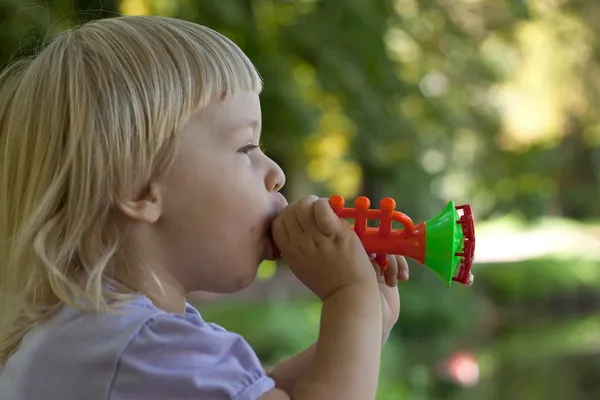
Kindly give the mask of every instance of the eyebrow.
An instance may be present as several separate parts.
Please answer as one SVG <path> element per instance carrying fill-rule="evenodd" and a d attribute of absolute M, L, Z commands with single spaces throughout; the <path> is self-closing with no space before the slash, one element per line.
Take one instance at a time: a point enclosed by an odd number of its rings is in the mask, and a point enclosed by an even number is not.
<path fill-rule="evenodd" d="M 244 128 L 250 127 L 256 132 L 260 132 L 261 126 L 260 122 L 258 119 L 252 118 L 247 118 L 230 125 L 227 129 L 231 132 L 236 132 L 243 129 Z"/>
<path fill-rule="evenodd" d="M 247 130 L 246 128 L 252 128 L 252 138 L 253 138 L 260 134 L 261 125 L 258 119 L 254 118 L 247 118 L 243 119 L 237 120 L 235 122 L 223 127 L 222 134 L 219 134 L 220 140 L 228 142 L 228 141 L 233 139 L 242 137 L 242 134 L 246 134 Z"/>

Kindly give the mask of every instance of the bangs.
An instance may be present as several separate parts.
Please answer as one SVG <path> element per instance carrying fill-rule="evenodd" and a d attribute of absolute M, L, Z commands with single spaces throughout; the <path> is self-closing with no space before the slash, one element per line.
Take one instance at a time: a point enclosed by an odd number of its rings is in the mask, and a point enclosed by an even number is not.
<path fill-rule="evenodd" d="M 258 72 L 250 60 L 236 44 L 226 37 L 211 29 L 191 22 L 161 16 L 128 16 L 97 21 L 84 27 L 82 33 L 87 39 L 98 34 L 99 40 L 105 43 L 114 32 L 119 32 L 119 37 L 113 37 L 110 41 L 115 48 L 114 56 L 103 53 L 103 57 L 117 57 L 121 59 L 107 65 L 119 64 L 118 72 L 129 71 L 131 75 L 124 80 L 129 83 L 137 81 L 137 87 L 129 88 L 134 93 L 147 92 L 144 97 L 156 107 L 168 105 L 160 111 L 178 114 L 170 116 L 169 120 L 176 119 L 181 123 L 205 107 L 213 100 L 227 98 L 241 91 L 253 91 L 259 93 L 262 89 L 262 80 Z M 155 121 L 164 120 L 155 114 L 151 119 Z M 93 43 L 90 43 L 90 54 L 94 54 Z"/>

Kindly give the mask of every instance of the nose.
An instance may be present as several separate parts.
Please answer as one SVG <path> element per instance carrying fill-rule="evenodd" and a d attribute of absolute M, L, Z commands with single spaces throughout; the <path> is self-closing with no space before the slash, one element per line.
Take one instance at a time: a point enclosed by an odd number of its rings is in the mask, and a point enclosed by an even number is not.
<path fill-rule="evenodd" d="M 281 168 L 277 163 L 270 159 L 270 164 L 268 172 L 266 178 L 265 183 L 266 187 L 269 192 L 279 191 L 285 184 L 286 179 L 285 174 Z"/>

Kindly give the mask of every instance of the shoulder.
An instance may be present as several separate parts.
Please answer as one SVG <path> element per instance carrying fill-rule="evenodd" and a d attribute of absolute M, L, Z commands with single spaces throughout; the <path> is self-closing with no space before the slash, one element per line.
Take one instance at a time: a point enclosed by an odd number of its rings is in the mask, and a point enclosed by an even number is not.
<path fill-rule="evenodd" d="M 175 315 L 162 312 L 154 314 L 147 319 L 125 347 L 119 359 L 109 398 L 115 400 L 133 398 L 171 398 L 197 400 L 201 399 L 255 399 L 274 387 L 274 383 L 265 373 L 257 356 L 245 340 L 239 335 L 228 331 L 214 324 L 205 322 L 197 311 L 188 305 L 186 315 Z"/>
<path fill-rule="evenodd" d="M 94 393 L 95 398 L 106 399 L 118 361 L 123 351 L 148 321 L 161 312 L 142 298 L 136 298 L 113 313 L 92 313 L 65 306 L 53 318 L 31 330 L 24 338 L 19 348 L 4 366 L 0 378 L 0 398 L 59 398 L 77 398 L 82 392 Z M 8 392 L 12 396 L 4 396 Z"/>

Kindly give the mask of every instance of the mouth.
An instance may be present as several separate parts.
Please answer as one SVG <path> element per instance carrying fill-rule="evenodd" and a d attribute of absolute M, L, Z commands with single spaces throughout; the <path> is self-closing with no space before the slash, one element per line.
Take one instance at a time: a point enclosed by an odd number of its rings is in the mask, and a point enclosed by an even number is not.
<path fill-rule="evenodd" d="M 268 244 L 269 242 L 267 260 L 274 261 L 278 260 L 282 256 L 281 251 L 275 242 L 275 240 L 273 237 L 273 222 L 282 211 L 287 207 L 288 203 L 284 196 L 281 193 L 277 192 L 274 195 L 273 203 L 274 211 L 270 216 L 266 228 L 266 233 Z"/>
<path fill-rule="evenodd" d="M 276 197 L 273 204 L 274 204 L 275 212 L 269 217 L 266 229 L 266 236 L 268 243 L 268 252 L 267 259 L 271 261 L 275 261 L 281 258 L 282 254 L 280 250 L 274 240 L 272 230 L 272 226 L 273 222 L 282 211 L 284 210 L 288 203 L 284 196 L 278 192 L 274 194 Z"/>
<path fill-rule="evenodd" d="M 269 249 L 267 257 L 267 259 L 271 261 L 275 261 L 279 259 L 281 256 L 281 252 L 276 244 L 272 234 L 271 228 L 269 227 L 267 231 L 267 237 L 269 244 Z"/>

